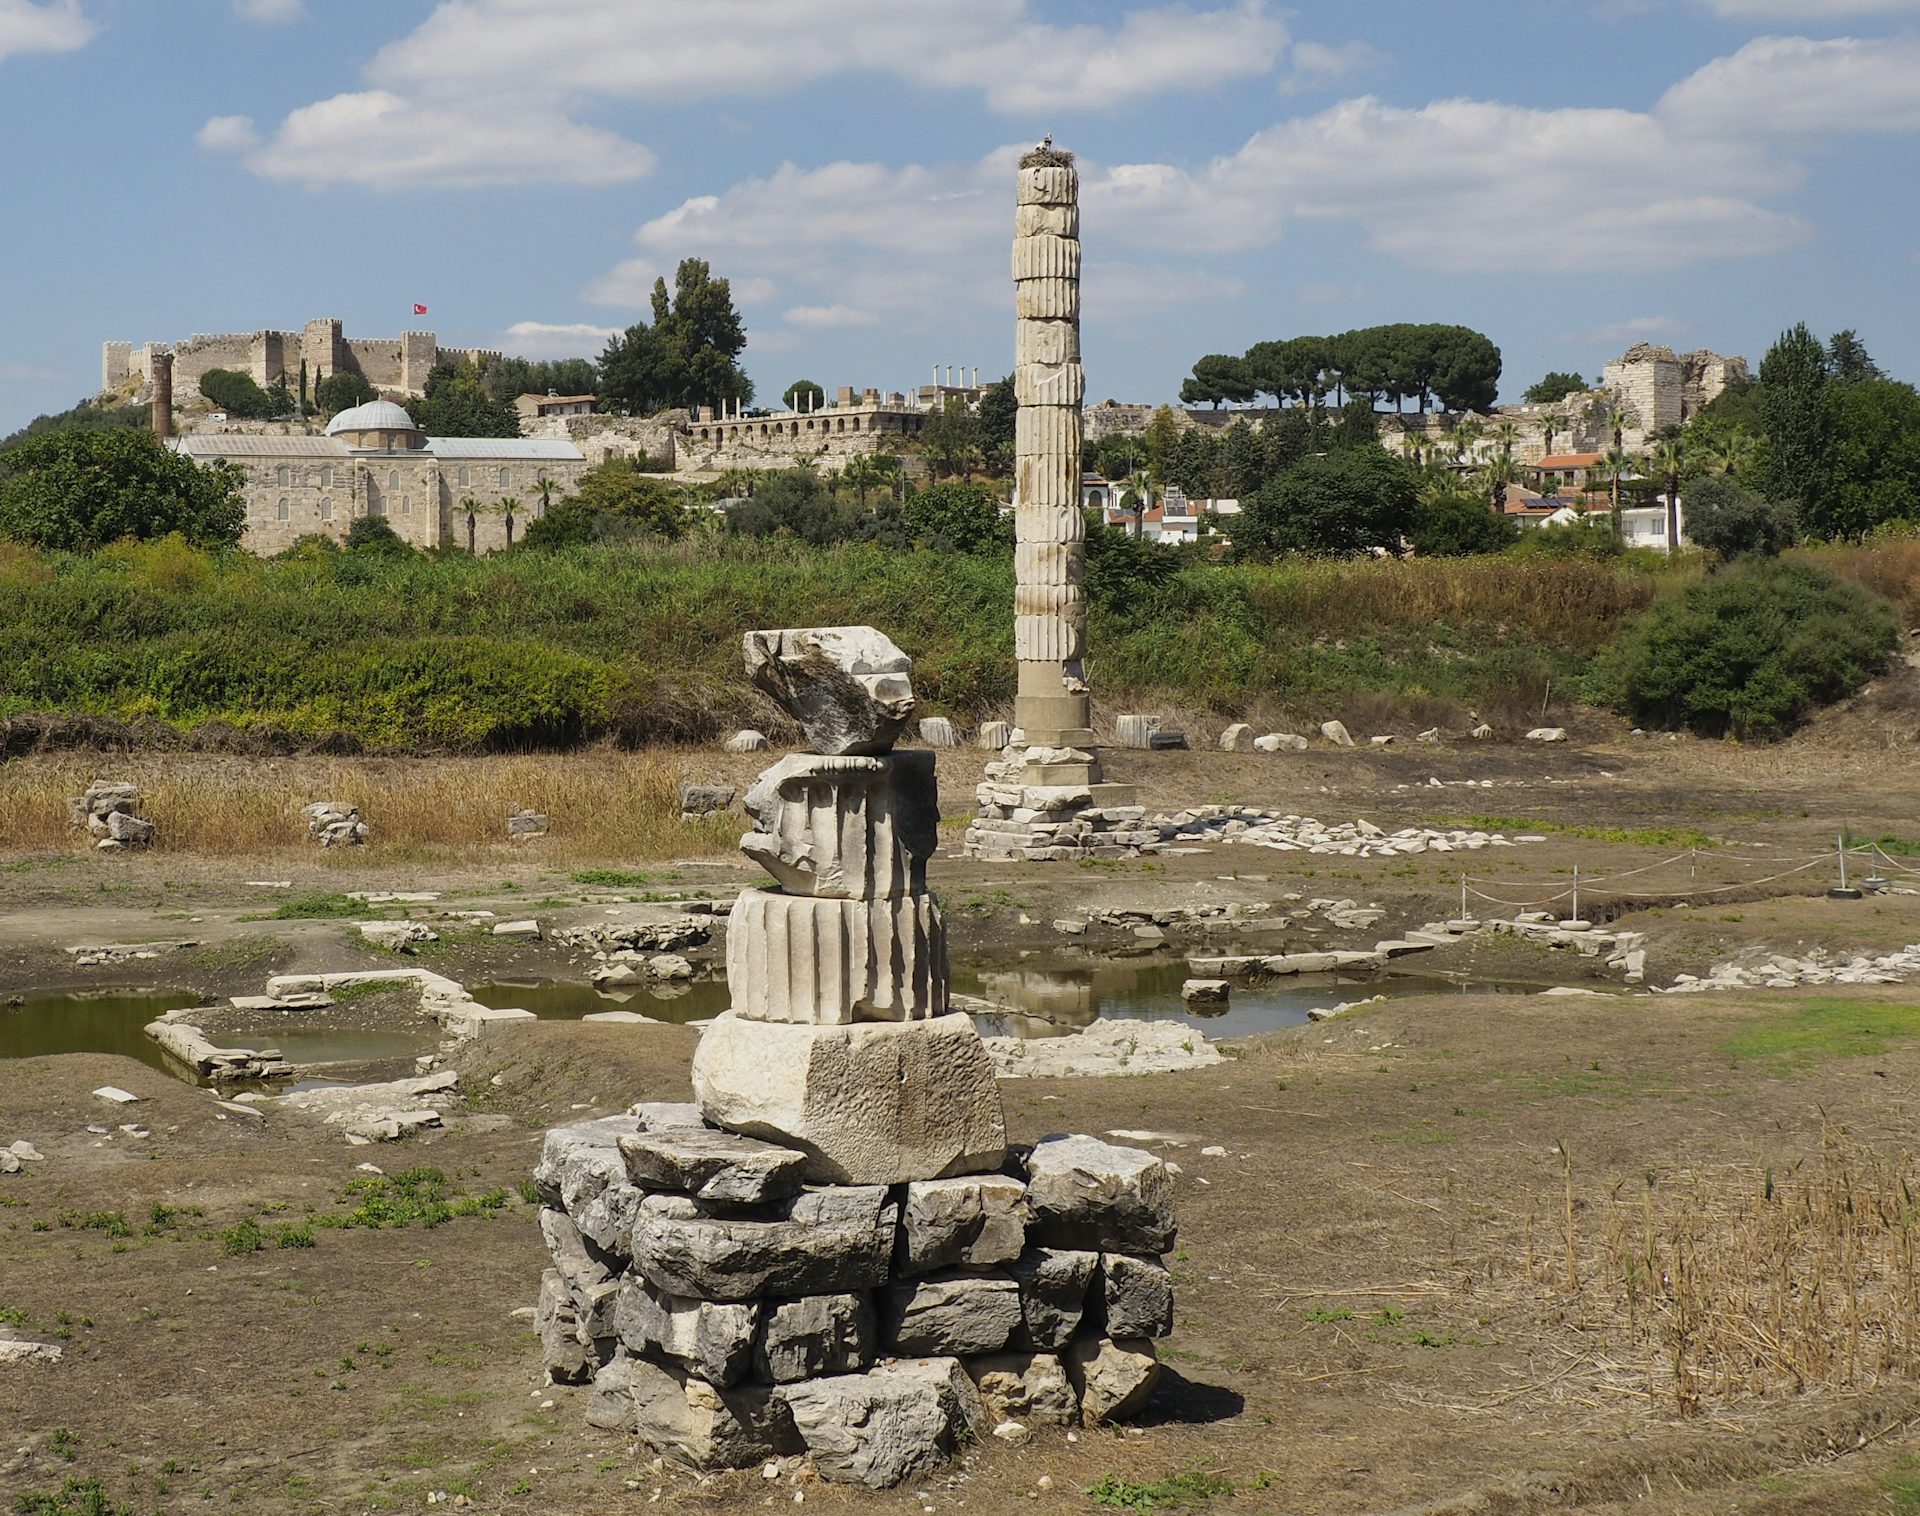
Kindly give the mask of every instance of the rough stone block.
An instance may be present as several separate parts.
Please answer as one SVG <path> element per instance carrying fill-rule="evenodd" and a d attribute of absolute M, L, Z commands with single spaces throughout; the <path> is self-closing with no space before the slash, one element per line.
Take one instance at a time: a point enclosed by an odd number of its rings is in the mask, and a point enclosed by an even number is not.
<path fill-rule="evenodd" d="M 1017 1346 L 1042 1349 L 1063 1349 L 1079 1329 L 1099 1262 L 1097 1252 L 1038 1247 L 1029 1249 L 1005 1269 L 1020 1287 L 1022 1326 L 1013 1339 Z"/>
<path fill-rule="evenodd" d="M 950 749 L 958 746 L 958 738 L 950 719 L 943 717 L 930 717 L 920 721 L 918 729 L 920 740 L 930 748 L 939 749 Z"/>
<path fill-rule="evenodd" d="M 539 1214 L 539 1225 L 554 1265 L 575 1301 L 576 1308 L 584 1316 L 588 1310 L 583 1298 L 587 1292 L 612 1279 L 613 1273 L 606 1260 L 590 1249 L 572 1221 L 566 1214 L 544 1207 Z"/>
<path fill-rule="evenodd" d="M 1153 736 L 1162 725 L 1160 717 L 1132 714 L 1123 714 L 1115 717 L 1116 743 L 1123 748 L 1146 749 L 1151 746 Z"/>
<path fill-rule="evenodd" d="M 1083 1421 L 1089 1426 L 1128 1418 L 1145 1408 L 1160 1371 L 1150 1340 L 1080 1338 L 1070 1345 L 1063 1357 L 1064 1367 L 1078 1397 Z"/>
<path fill-rule="evenodd" d="M 970 1378 L 955 1359 L 900 1361 L 859 1374 L 823 1378 L 783 1387 L 777 1392 L 822 1476 L 831 1481 L 887 1489 L 939 1465 L 985 1431 L 984 1410 Z"/>
<path fill-rule="evenodd" d="M 1050 1246 L 1157 1255 L 1171 1250 L 1176 1234 L 1171 1180 L 1162 1161 L 1149 1152 L 1109 1144 L 1088 1136 L 1050 1136 L 1037 1143 L 1030 1154 L 1028 1201 L 1034 1217 L 1030 1233 L 1036 1242 Z"/>
<path fill-rule="evenodd" d="M 1337 747 L 1351 748 L 1356 745 L 1344 724 L 1336 719 L 1322 724 L 1321 729 L 1322 737 Z"/>
<path fill-rule="evenodd" d="M 733 1014 L 742 1020 L 842 1027 L 855 1023 L 924 1021 L 946 1015 L 948 983 L 945 927 L 935 898 L 925 894 L 850 901 L 744 890 L 730 912 L 726 962 Z"/>
<path fill-rule="evenodd" d="M 130 848 L 143 847 L 152 842 L 156 829 L 154 823 L 120 811 L 115 811 L 106 816 L 107 835 L 110 839 Z"/>
<path fill-rule="evenodd" d="M 915 706 L 910 680 L 911 660 L 889 639 L 870 626 L 752 631 L 743 638 L 746 670 L 754 683 L 804 728 L 815 751 L 824 755 L 872 755 L 890 751 Z"/>
<path fill-rule="evenodd" d="M 1006 1175 L 982 1175 L 909 1183 L 902 1210 L 902 1237 L 898 1273 L 911 1276 L 957 1266 L 990 1267 L 1017 1259 L 1024 1250 L 1027 1215 L 1024 1184 Z"/>
<path fill-rule="evenodd" d="M 1229 726 L 1223 731 L 1219 740 L 1220 751 L 1235 752 L 1250 752 L 1255 750 L 1255 737 L 1252 727 L 1246 723 L 1236 723 Z"/>
<path fill-rule="evenodd" d="M 543 1366 L 549 1383 L 576 1384 L 586 1382 L 595 1366 L 592 1354 L 580 1337 L 578 1317 L 570 1292 L 558 1271 L 551 1268 L 543 1272 L 534 1321 L 541 1340 Z"/>
<path fill-rule="evenodd" d="M 1039 1425 L 1073 1425 L 1079 1418 L 1079 1403 L 1060 1359 L 1052 1353 L 1013 1353 L 990 1354 L 969 1360 L 965 1365 L 979 1392 L 990 1421 L 1017 1420 Z"/>
<path fill-rule="evenodd" d="M 878 1334 L 873 1308 L 864 1294 L 845 1293 L 766 1302 L 754 1360 L 758 1377 L 778 1384 L 861 1371 L 874 1361 Z"/>
<path fill-rule="evenodd" d="M 635 1269 L 665 1293 L 717 1301 L 746 1301 L 769 1295 L 792 1296 L 841 1293 L 875 1287 L 886 1280 L 894 1248 L 897 1210 L 883 1185 L 812 1190 L 794 1198 L 785 1215 L 766 1220 L 714 1217 L 683 1196 L 651 1195 L 642 1203 L 632 1228 L 631 1249 Z"/>
<path fill-rule="evenodd" d="M 1012 731 L 1011 724 L 1000 721 L 989 721 L 981 724 L 976 735 L 976 746 L 991 751 L 1002 751 L 1008 746 Z"/>
<path fill-rule="evenodd" d="M 643 1129 L 636 1116 L 624 1115 L 590 1120 L 548 1130 L 544 1135 L 542 1155 L 534 1171 L 534 1181 L 543 1201 L 549 1206 L 571 1210 L 590 1200 L 610 1183 L 626 1179 L 626 1166 L 617 1144 L 620 1136 L 633 1134 Z"/>
<path fill-rule="evenodd" d="M 614 1307 L 613 1324 L 622 1343 L 636 1355 L 670 1359 L 709 1384 L 725 1387 L 747 1377 L 753 1366 L 754 1349 L 762 1308 L 757 1303 L 709 1301 L 676 1296 L 662 1290 L 640 1275 L 630 1275 L 621 1283 Z"/>
<path fill-rule="evenodd" d="M 704 1129 L 652 1132 L 623 1136 L 618 1143 L 629 1177 L 642 1189 L 680 1191 L 712 1205 L 753 1205 L 790 1198 L 801 1189 L 804 1154 L 730 1133 Z"/>
<path fill-rule="evenodd" d="M 678 788 L 682 816 L 700 816 L 730 809 L 737 792 L 732 786 L 705 785 L 682 781 Z"/>
<path fill-rule="evenodd" d="M 1307 751 L 1309 747 L 1307 739 L 1296 734 L 1284 733 L 1263 736 L 1254 740 L 1254 750 L 1268 753 L 1286 751 L 1296 752 Z"/>
<path fill-rule="evenodd" d="M 883 1338 L 888 1352 L 904 1355 L 970 1355 L 1003 1350 L 1022 1322 L 1019 1286 L 1010 1275 L 956 1271 L 892 1284 L 885 1296 Z"/>
<path fill-rule="evenodd" d="M 600 1193 L 577 1208 L 571 1215 L 581 1235 L 607 1258 L 618 1261 L 627 1257 L 632 1223 L 646 1192 L 633 1185 L 621 1181 L 609 1184 Z"/>
<path fill-rule="evenodd" d="M 549 819 L 547 815 L 529 810 L 524 810 L 508 815 L 506 823 L 509 837 L 529 837 L 546 835 L 549 830 Z"/>
<path fill-rule="evenodd" d="M 723 742 L 723 750 L 729 753 L 742 754 L 767 750 L 769 743 L 764 734 L 752 729 L 743 729 L 736 732 Z"/>
<path fill-rule="evenodd" d="M 610 1386 L 607 1399 L 617 1405 L 624 1395 L 628 1419 L 622 1427 L 664 1456 L 706 1471 L 749 1467 L 769 1458 L 799 1453 L 803 1448 L 784 1400 L 772 1386 L 749 1384 L 724 1389 L 679 1371 L 638 1360 L 624 1360 L 618 1388 Z M 601 1399 L 600 1380 L 596 1379 L 596 1401 Z"/>
<path fill-rule="evenodd" d="M 729 1011 L 706 1030 L 693 1057 L 693 1084 L 705 1117 L 720 1127 L 799 1148 L 809 1154 L 808 1177 L 835 1184 L 886 1184 L 997 1170 L 1005 1154 L 1005 1120 L 990 1061 L 969 1016 L 955 1014 L 917 1022 L 827 1027 L 745 1021 Z"/>
<path fill-rule="evenodd" d="M 1109 1253 L 1101 1257 L 1101 1287 L 1107 1336 L 1118 1338 L 1148 1338 L 1166 1336 L 1172 1331 L 1174 1314 L 1173 1286 L 1170 1273 L 1159 1259 Z"/>
<path fill-rule="evenodd" d="M 791 755 L 765 771 L 748 791 L 745 804 L 756 828 L 741 840 L 742 852 L 768 870 L 788 895 L 864 900 L 919 893 L 925 890 L 925 862 L 938 845 L 939 804 L 932 752 L 910 752 L 879 757 Z"/>

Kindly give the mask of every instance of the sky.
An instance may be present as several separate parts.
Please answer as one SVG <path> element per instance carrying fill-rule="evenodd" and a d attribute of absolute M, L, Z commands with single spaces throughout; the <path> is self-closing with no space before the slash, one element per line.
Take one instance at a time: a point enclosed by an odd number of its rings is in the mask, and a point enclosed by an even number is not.
<path fill-rule="evenodd" d="M 1505 352 L 1504 399 L 1552 369 L 1587 376 L 1637 340 L 1760 357 L 1780 330 L 1803 319 L 1822 335 L 1851 326 L 1896 376 L 1920 380 L 1920 0 L 1374 0 L 1367 5 L 1230 0 L 0 0 L 0 433 L 94 391 L 102 340 L 161 341 L 341 317 L 351 337 L 430 327 L 444 343 L 547 357 L 597 354 L 608 333 L 647 317 L 652 281 L 692 255 L 729 279 L 749 334 L 743 361 L 764 400 L 803 376 L 829 386 L 907 388 L 952 363 L 995 377 L 1011 369 L 1014 158 L 1045 135 L 1080 155 L 1086 269 L 1082 321 L 1090 400 L 1171 401 L 1195 358 L 1268 339 L 1391 321 L 1457 321 L 1487 332 Z"/>

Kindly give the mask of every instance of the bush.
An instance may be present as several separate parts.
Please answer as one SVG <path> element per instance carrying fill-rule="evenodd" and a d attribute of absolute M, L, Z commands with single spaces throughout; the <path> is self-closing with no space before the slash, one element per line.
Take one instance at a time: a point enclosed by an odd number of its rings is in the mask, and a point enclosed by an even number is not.
<path fill-rule="evenodd" d="M 199 382 L 200 393 L 208 400 L 233 417 L 248 419 L 266 418 L 271 412 L 273 406 L 267 394 L 249 375 L 236 371 L 213 368 L 203 373 Z"/>
<path fill-rule="evenodd" d="M 1704 735 L 1769 738 L 1785 734 L 1812 708 L 1850 696 L 1882 667 L 1898 641 L 1898 624 L 1887 603 L 1808 564 L 1774 559 L 1749 561 L 1697 583 L 1679 599 L 1662 604 L 1629 629 L 1608 672 L 1617 682 L 1618 700 L 1640 725 L 1690 728 Z"/>
<path fill-rule="evenodd" d="M 946 482 L 931 485 L 910 495 L 901 507 L 901 517 L 928 546 L 970 553 L 988 552 L 1011 547 L 1013 537 L 1012 520 L 1001 515 L 997 495 L 991 488 L 977 483 Z"/>
<path fill-rule="evenodd" d="M 395 533 L 386 517 L 370 516 L 355 517 L 346 535 L 345 546 L 348 551 L 384 554 L 406 554 L 412 551 L 411 547 Z"/>
<path fill-rule="evenodd" d="M 1583 557 L 1605 559 L 1622 557 L 1625 549 L 1611 522 L 1610 515 L 1604 512 L 1592 512 L 1572 522 L 1559 525 L 1544 525 L 1522 530 L 1513 551 L 1519 556 L 1545 558 L 1564 558 Z"/>
<path fill-rule="evenodd" d="M 1519 541 L 1521 529 L 1513 519 L 1492 513 L 1488 500 L 1479 494 L 1449 493 L 1432 497 L 1419 505 L 1408 537 L 1415 552 L 1424 557 L 1455 557 L 1499 552 Z"/>
<path fill-rule="evenodd" d="M 1234 545 L 1243 556 L 1263 557 L 1285 552 L 1352 556 L 1378 549 L 1398 553 L 1403 536 L 1412 528 L 1418 503 L 1417 477 L 1408 465 L 1374 445 L 1306 458 L 1246 500 Z"/>
<path fill-rule="evenodd" d="M 325 414 L 332 415 L 378 398 L 378 392 L 365 378 L 356 373 L 341 371 L 325 376 L 314 385 L 313 394 L 316 408 Z"/>
<path fill-rule="evenodd" d="M 148 432 L 119 428 L 48 433 L 21 442 L 0 455 L 0 536 L 42 548 L 86 552 L 125 538 L 147 540 L 177 532 L 198 547 L 237 545 L 246 518 L 240 475 L 224 463 L 204 468 L 167 448 Z"/>
<path fill-rule="evenodd" d="M 1797 539 L 1797 523 L 1791 506 L 1765 497 L 1724 476 L 1694 480 L 1685 497 L 1685 531 L 1693 542 L 1729 561 L 1742 556 L 1775 557 Z"/>

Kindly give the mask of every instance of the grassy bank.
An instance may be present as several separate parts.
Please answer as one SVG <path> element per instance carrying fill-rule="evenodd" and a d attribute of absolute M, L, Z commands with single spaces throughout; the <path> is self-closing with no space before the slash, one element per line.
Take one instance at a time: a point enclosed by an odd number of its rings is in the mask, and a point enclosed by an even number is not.
<path fill-rule="evenodd" d="M 397 752 L 562 748 L 606 738 L 629 743 L 706 739 L 732 725 L 771 718 L 738 671 L 738 635 L 750 627 L 867 622 L 883 628 L 913 655 L 923 706 L 971 721 L 1005 708 L 1012 696 L 1012 563 L 1006 558 L 717 540 L 484 558 L 323 554 L 288 562 L 205 555 L 172 540 L 71 558 L 0 546 L 0 717 L 41 711 L 210 732 L 242 749 L 288 750 L 331 742 Z M 1659 590 L 1655 570 L 1583 559 L 1496 558 L 1187 568 L 1157 585 L 1091 584 L 1090 672 L 1103 699 L 1216 712 L 1311 712 L 1374 699 L 1419 715 L 1424 706 L 1476 706 L 1489 716 L 1537 710 L 1547 687 L 1570 697 L 1597 653 Z"/>

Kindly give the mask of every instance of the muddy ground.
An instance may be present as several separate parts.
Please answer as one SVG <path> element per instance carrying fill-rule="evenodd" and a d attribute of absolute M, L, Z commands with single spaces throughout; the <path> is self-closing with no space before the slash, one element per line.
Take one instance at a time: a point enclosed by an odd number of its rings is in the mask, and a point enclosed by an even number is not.
<path fill-rule="evenodd" d="M 1878 1348 L 1833 1360 L 1801 1342 L 1791 1370 L 1717 1364 L 1685 1416 L 1657 1303 L 1626 1298 L 1620 1241 L 1648 1216 L 1694 1215 L 1711 1258 L 1743 1257 L 1760 1188 L 1906 1162 L 1920 1068 L 1907 988 L 1618 999 L 1450 996 L 1398 1001 L 1240 1045 L 1215 1069 L 1142 1079 L 1008 1082 L 1013 1133 L 1141 1131 L 1180 1170 L 1179 1323 L 1154 1409 L 1139 1427 L 980 1447 L 942 1475 L 882 1496 L 750 1475 L 698 1480 L 584 1425 L 582 1391 L 541 1387 L 528 1321 L 543 1250 L 520 1189 L 546 1126 L 684 1093 L 695 1032 L 673 1026 L 528 1025 L 455 1053 L 470 1100 L 447 1132 L 363 1149 L 292 1116 L 248 1117 L 131 1060 L 82 1055 L 0 1063 L 0 1144 L 26 1138 L 47 1156 L 0 1182 L 0 1322 L 65 1343 L 63 1363 L 0 1368 L 0 1499 L 11 1502 L 92 1478 L 128 1510 L 355 1511 L 423 1506 L 441 1490 L 481 1511 L 758 1510 L 794 1502 L 831 1510 L 1100 1510 L 1179 1475 L 1195 1509 L 1260 1512 L 1854 1512 L 1911 1509 L 1920 1489 L 1920 1390 L 1899 1334 L 1919 1322 L 1911 1292 L 1887 1307 Z M 1916 837 L 1920 781 L 1906 752 L 1810 742 L 1766 751 L 1624 739 L 1549 749 L 1408 748 L 1281 760 L 1202 753 L 1116 756 L 1157 807 L 1231 800 L 1386 827 L 1491 818 L 1534 826 L 1548 841 L 1494 852 L 1359 861 L 1234 847 L 1112 868 L 935 863 L 959 959 L 1038 965 L 1142 946 L 1118 930 L 1067 941 L 1051 921 L 1104 906 L 1275 901 L 1288 892 L 1380 903 L 1389 916 L 1365 934 L 1255 927 L 1173 939 L 1161 952 L 1358 944 L 1458 911 L 1461 870 L 1481 895 L 1538 901 L 1586 880 L 1582 914 L 1647 932 L 1653 983 L 1748 950 L 1883 949 L 1920 941 L 1920 895 L 1825 900 L 1834 835 Z M 583 882 L 505 847 L 454 864 L 401 867 L 373 850 L 341 860 L 0 855 L 0 996 L 142 981 L 218 994 L 257 992 L 266 973 L 378 964 L 342 920 L 257 920 L 297 893 L 351 889 L 438 889 L 447 906 L 584 923 L 647 893 L 722 897 L 754 875 L 736 859 L 605 860 L 645 883 Z M 427 1165 L 485 1206 L 436 1226 L 337 1227 L 367 1183 Z M 1421 969 L 1567 985 L 1609 977 L 1598 962 L 1507 943 L 1445 949 Z M 570 955 L 453 929 L 420 960 L 460 979 L 566 972 Z M 166 938 L 196 943 L 150 965 L 77 970 L 69 946 Z M 949 812 L 960 812 L 977 756 L 943 757 Z M 143 1097 L 121 1110 L 89 1094 L 109 1082 Z"/>

